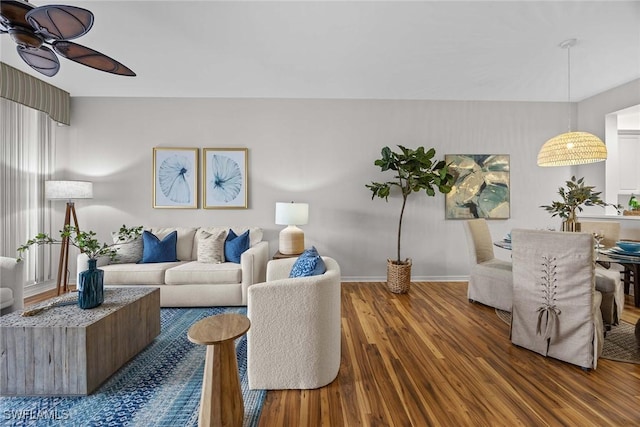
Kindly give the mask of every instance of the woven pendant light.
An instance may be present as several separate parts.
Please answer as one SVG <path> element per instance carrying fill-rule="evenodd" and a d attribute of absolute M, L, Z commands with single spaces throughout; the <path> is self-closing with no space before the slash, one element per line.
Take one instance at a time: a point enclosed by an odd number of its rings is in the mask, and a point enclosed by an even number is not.
<path fill-rule="evenodd" d="M 607 156 L 607 152 L 606 145 L 596 136 L 588 132 L 572 131 L 569 123 L 569 132 L 558 135 L 550 139 L 543 145 L 538 154 L 537 162 L 538 166 L 546 167 L 575 165 L 592 163 L 606 160 Z M 567 49 L 568 61 L 568 102 L 570 105 L 570 48 L 576 44 L 577 39 L 569 39 L 559 44 L 561 48 Z"/>

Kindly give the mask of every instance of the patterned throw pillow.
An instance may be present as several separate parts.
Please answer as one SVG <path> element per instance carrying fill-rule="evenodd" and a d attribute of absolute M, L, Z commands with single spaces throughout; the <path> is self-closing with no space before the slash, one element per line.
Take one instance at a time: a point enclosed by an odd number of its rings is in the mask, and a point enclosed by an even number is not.
<path fill-rule="evenodd" d="M 227 261 L 235 263 L 241 263 L 241 254 L 245 251 L 250 248 L 249 230 L 239 236 L 231 229 L 230 229 L 226 238 L 224 248 L 224 256 Z"/>
<path fill-rule="evenodd" d="M 113 248 L 118 251 L 115 260 L 110 261 L 112 264 L 137 263 L 142 259 L 143 251 L 143 241 L 141 236 L 138 236 L 130 240 L 119 240 L 119 232 L 113 232 L 111 233 L 113 241 L 116 244 Z"/>
<path fill-rule="evenodd" d="M 201 231 L 198 237 L 197 256 L 197 261 L 201 263 L 224 263 L 224 246 L 226 234 L 225 231 L 220 231 L 215 234 L 209 233 L 205 231 Z"/>
<path fill-rule="evenodd" d="M 313 247 L 304 251 L 298 258 L 293 265 L 289 276 L 290 278 L 299 277 L 304 277 L 324 274 L 326 272 L 326 268 L 325 264 L 315 247 Z"/>
<path fill-rule="evenodd" d="M 149 263 L 172 262 L 178 261 L 177 256 L 177 231 L 174 231 L 165 236 L 162 241 L 154 234 L 145 230 L 143 233 L 143 255 L 141 263 Z"/>

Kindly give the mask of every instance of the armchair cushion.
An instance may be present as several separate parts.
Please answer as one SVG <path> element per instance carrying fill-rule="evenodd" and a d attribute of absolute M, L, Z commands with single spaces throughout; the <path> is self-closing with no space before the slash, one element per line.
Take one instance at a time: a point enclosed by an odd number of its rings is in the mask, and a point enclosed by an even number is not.
<path fill-rule="evenodd" d="M 298 277 L 305 277 L 318 275 L 322 274 L 327 270 L 324 262 L 318 253 L 315 247 L 310 248 L 312 249 L 307 249 L 299 256 L 292 267 L 289 277 L 291 278 Z"/>

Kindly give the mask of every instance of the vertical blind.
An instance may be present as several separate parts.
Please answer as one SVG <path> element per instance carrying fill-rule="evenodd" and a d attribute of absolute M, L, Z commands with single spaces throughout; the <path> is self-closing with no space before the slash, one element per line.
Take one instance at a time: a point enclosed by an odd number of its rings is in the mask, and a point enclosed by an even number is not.
<path fill-rule="evenodd" d="M 0 227 L 0 256 L 17 257 L 17 248 L 39 232 L 51 232 L 51 214 L 48 203 L 44 198 L 44 181 L 50 178 L 53 170 L 54 139 L 55 123 L 44 113 L 4 99 L 0 99 L 0 212 L 2 220 Z M 42 246 L 27 251 L 25 259 L 27 283 L 37 283 L 52 280 L 51 265 L 51 246 Z"/>

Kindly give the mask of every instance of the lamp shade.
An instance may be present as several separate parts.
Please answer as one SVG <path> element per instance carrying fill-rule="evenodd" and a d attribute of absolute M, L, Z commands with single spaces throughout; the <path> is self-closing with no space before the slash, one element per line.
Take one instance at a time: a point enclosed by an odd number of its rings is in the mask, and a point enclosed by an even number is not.
<path fill-rule="evenodd" d="M 276 202 L 275 219 L 275 223 L 279 225 L 300 225 L 307 224 L 308 220 L 309 207 L 307 203 L 292 203 Z"/>
<path fill-rule="evenodd" d="M 581 132 L 575 131 L 561 134 L 550 139 L 543 145 L 538 154 L 537 161 L 538 166 L 547 167 L 586 164 L 607 160 L 607 149 L 605 144 L 596 136 L 587 132 Z"/>
<path fill-rule="evenodd" d="M 45 198 L 52 200 L 92 199 L 93 197 L 93 186 L 92 182 L 84 181 L 45 181 Z"/>

